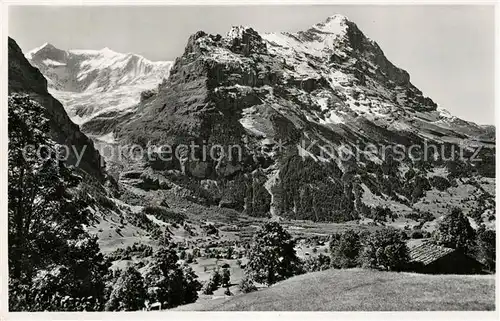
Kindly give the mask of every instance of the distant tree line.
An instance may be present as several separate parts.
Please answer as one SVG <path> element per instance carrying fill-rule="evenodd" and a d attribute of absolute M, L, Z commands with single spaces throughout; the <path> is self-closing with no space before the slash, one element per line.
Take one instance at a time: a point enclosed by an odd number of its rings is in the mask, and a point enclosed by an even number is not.
<path fill-rule="evenodd" d="M 249 260 L 245 270 L 245 276 L 240 286 L 245 288 L 245 292 L 256 290 L 254 282 L 266 285 L 270 285 L 299 274 L 324 270 L 330 268 L 347 268 L 360 267 L 391 271 L 404 271 L 410 268 L 410 262 L 409 249 L 406 242 L 408 237 L 404 231 L 393 228 L 381 228 L 374 231 L 348 229 L 343 232 L 332 235 L 329 244 L 329 256 L 319 254 L 302 260 L 297 257 L 295 249 L 296 242 L 289 233 L 277 222 L 271 222 L 263 225 L 254 237 L 247 254 Z M 491 271 L 495 271 L 495 231 L 487 229 L 482 225 L 477 231 L 473 230 L 467 218 L 460 210 L 455 208 L 442 220 L 430 241 L 443 246 L 450 247 L 476 257 Z"/>

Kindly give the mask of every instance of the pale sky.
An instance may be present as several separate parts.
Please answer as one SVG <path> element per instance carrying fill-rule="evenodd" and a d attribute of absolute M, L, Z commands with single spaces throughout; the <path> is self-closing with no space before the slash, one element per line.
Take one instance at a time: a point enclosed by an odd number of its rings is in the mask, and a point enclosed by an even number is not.
<path fill-rule="evenodd" d="M 172 60 L 183 53 L 188 36 L 199 30 L 209 33 L 225 34 L 232 25 L 248 25 L 260 32 L 296 31 L 304 30 L 336 13 L 345 15 L 352 21 L 370 38 L 378 43 L 390 61 L 409 72 L 412 83 L 430 97 L 441 107 L 448 109 L 453 115 L 482 124 L 494 124 L 494 6 L 367 6 L 310 6 L 164 6 L 160 7 L 142 6 L 131 7 L 77 6 L 71 7 L 27 6 L 9 7 L 9 36 L 15 39 L 25 53 L 47 41 L 60 49 L 100 49 L 106 47 L 118 52 L 132 52 L 142 55 L 151 60 Z"/>

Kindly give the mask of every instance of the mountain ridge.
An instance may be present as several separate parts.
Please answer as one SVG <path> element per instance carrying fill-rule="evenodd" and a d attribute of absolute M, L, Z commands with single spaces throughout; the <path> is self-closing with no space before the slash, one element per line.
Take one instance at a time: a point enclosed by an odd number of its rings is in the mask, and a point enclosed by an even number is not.
<path fill-rule="evenodd" d="M 108 127 L 103 125 L 101 120 L 112 115 L 119 116 L 131 112 L 131 108 L 139 102 L 143 91 L 153 90 L 167 77 L 172 62 L 153 62 L 139 55 L 131 53 L 118 53 L 106 47 L 99 50 L 83 50 L 79 49 L 65 50 L 59 49 L 47 42 L 40 47 L 34 49 L 26 54 L 30 63 L 39 68 L 48 80 L 49 92 L 63 103 L 71 119 L 77 124 L 82 126 L 83 131 L 89 134 L 105 135 L 109 133 Z"/>
<path fill-rule="evenodd" d="M 195 185 L 206 180 L 220 185 L 215 191 L 201 188 L 211 201 L 240 208 L 251 215 L 271 215 L 285 218 L 340 221 L 372 216 L 371 212 L 376 204 L 389 207 L 403 216 L 414 210 L 427 208 L 426 193 L 435 190 L 439 184 L 434 172 L 446 169 L 443 179 L 453 185 L 453 165 L 430 156 L 427 169 L 421 167 L 409 152 L 403 161 L 393 163 L 378 153 L 364 150 L 367 145 L 403 146 L 407 149 L 414 145 L 436 144 L 449 153 L 460 146 L 467 149 L 471 140 L 487 147 L 482 152 L 485 157 L 484 163 L 471 163 L 469 169 L 491 177 L 494 141 L 476 139 L 487 131 L 472 123 L 444 116 L 435 103 L 412 84 L 408 73 L 389 62 L 378 45 L 364 36 L 354 23 L 342 18 L 334 17 L 318 27 L 335 30 L 335 34 L 314 31 L 293 33 L 260 34 L 250 27 L 235 26 L 224 36 L 197 32 L 188 39 L 184 54 L 176 59 L 167 81 L 160 86 L 158 92 L 140 104 L 134 117 L 125 121 L 115 135 L 118 141 L 143 145 L 168 144 L 173 147 L 193 141 L 206 147 L 238 145 L 243 147 L 243 157 L 240 161 L 187 159 L 183 162 L 164 164 L 164 175 L 169 176 L 168 171 L 179 171 Z M 247 183 L 245 195 L 231 197 L 232 201 L 224 200 L 238 177 Z M 344 161 L 338 156 L 346 145 L 362 158 Z M 406 177 L 407 168 L 414 168 L 418 175 Z M 302 154 L 312 161 L 301 164 L 297 159 Z M 304 149 L 314 142 L 312 150 Z"/>
<path fill-rule="evenodd" d="M 104 178 L 104 170 L 101 163 L 101 158 L 92 141 L 84 134 L 79 129 L 70 119 L 66 113 L 61 103 L 51 95 L 47 89 L 47 80 L 38 69 L 30 64 L 15 41 L 9 37 L 8 40 L 9 68 L 8 72 L 9 82 L 8 90 L 9 94 L 14 93 L 21 93 L 28 94 L 41 104 L 45 108 L 51 129 L 51 137 L 58 143 L 68 146 L 73 146 L 77 148 L 79 152 L 85 148 L 79 167 L 89 174 L 102 181 Z M 78 156 L 71 152 L 68 161 L 69 164 L 76 164 Z"/>
<path fill-rule="evenodd" d="M 194 202 L 232 208 L 250 215 L 337 222 L 374 218 L 377 206 L 386 207 L 400 217 L 427 210 L 428 199 L 443 188 L 468 188 L 487 177 L 494 177 L 494 141 L 491 127 L 485 128 L 449 115 L 411 83 L 409 74 L 391 63 L 377 44 L 365 36 L 354 23 L 338 14 L 297 33 L 259 33 L 248 26 L 234 26 L 224 35 L 212 35 L 199 31 L 189 37 L 183 54 L 175 60 L 166 80 L 125 113 L 111 113 L 100 118 L 97 127 L 104 128 L 114 144 L 138 144 L 142 146 L 169 145 L 173 148 L 192 142 L 208 148 L 218 145 L 226 147 L 237 145 L 242 148 L 240 158 L 230 160 L 226 158 L 215 159 L 187 158 L 164 161 L 148 159 L 132 165 L 114 163 L 122 171 L 142 171 L 139 181 L 165 181 L 179 186 Z M 368 145 L 384 146 L 423 147 L 426 143 L 438 144 L 444 151 L 455 153 L 455 148 L 465 148 L 472 155 L 471 142 L 486 147 L 481 151 L 484 161 L 477 163 L 436 159 L 431 155 L 425 167 L 413 158 L 424 155 L 424 151 L 406 152 L 404 160 L 395 161 L 375 151 L 365 150 Z M 339 157 L 346 146 L 361 158 L 345 160 Z M 457 181 L 457 175 L 471 181 L 466 184 Z M 480 208 L 486 213 L 491 204 L 487 202 Z M 470 172 L 457 172 L 458 167 Z"/>

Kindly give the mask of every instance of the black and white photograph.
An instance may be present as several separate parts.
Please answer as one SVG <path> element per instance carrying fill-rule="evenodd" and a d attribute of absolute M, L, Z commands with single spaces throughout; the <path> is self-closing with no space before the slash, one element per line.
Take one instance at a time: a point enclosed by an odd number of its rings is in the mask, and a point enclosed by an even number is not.
<path fill-rule="evenodd" d="M 2 280 L 8 301 L 2 304 L 11 319 L 19 312 L 113 312 L 134 311 L 162 318 L 179 311 L 327 311 L 331 312 L 420 311 L 496 311 L 496 216 L 495 45 L 495 4 L 376 5 L 318 4 L 166 4 L 68 5 L 5 5 L 3 62 L 6 84 L 3 113 L 5 175 L 2 213 L 6 243 L 2 243 Z"/>

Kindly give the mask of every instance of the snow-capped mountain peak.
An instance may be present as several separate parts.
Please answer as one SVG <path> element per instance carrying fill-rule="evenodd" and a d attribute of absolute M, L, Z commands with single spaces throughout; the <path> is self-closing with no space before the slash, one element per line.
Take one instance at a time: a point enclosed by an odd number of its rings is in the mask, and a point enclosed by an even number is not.
<path fill-rule="evenodd" d="M 84 50 L 80 49 L 66 50 L 59 49 L 48 43 L 29 52 L 27 56 L 31 63 L 40 69 L 48 79 L 50 89 L 75 92 L 103 92 L 115 89 L 124 85 L 134 85 L 155 79 L 155 83 L 167 77 L 172 62 L 153 62 L 141 56 L 129 53 L 118 53 L 107 47 L 99 50 Z"/>
<path fill-rule="evenodd" d="M 42 50 L 51 50 L 56 49 L 53 45 L 47 42 L 45 42 L 45 43 L 38 47 L 33 49 L 27 53 L 26 54 L 25 56 L 29 59 L 31 59 L 33 55 L 34 55 Z"/>
<path fill-rule="evenodd" d="M 98 55 L 113 55 L 120 54 L 116 52 L 107 47 L 104 47 L 104 48 L 97 50 L 77 49 L 68 50 L 68 52 L 75 54 L 82 55 L 91 55 L 89 56 Z"/>
<path fill-rule="evenodd" d="M 68 114 L 75 123 L 82 124 L 102 113 L 114 111 L 125 112 L 140 101 L 142 91 L 155 89 L 162 81 L 168 77 L 173 61 L 161 61 L 153 62 L 139 55 L 131 53 L 119 53 L 107 47 L 97 50 L 79 49 L 65 50 L 59 49 L 47 43 L 30 51 L 26 56 L 31 64 L 38 68 L 47 79 L 49 91 L 52 95 L 62 102 L 66 108 Z"/>
<path fill-rule="evenodd" d="M 448 119 L 452 119 L 457 118 L 451 114 L 447 109 L 440 107 L 439 107 L 435 110 L 440 114 L 438 115 L 442 118 Z"/>
<path fill-rule="evenodd" d="M 59 60 L 63 60 L 67 54 L 65 51 L 57 48 L 53 45 L 49 43 L 44 43 L 44 44 L 28 52 L 25 56 L 28 60 L 37 59 L 37 57 L 44 59 L 49 59 L 58 61 Z"/>
<path fill-rule="evenodd" d="M 312 28 L 325 33 L 336 34 L 343 34 L 347 31 L 347 26 L 348 18 L 342 15 L 338 14 L 329 17 L 323 22 L 313 25 Z"/>
<path fill-rule="evenodd" d="M 260 174 L 265 177 L 257 184 L 264 185 L 269 197 L 269 211 L 274 215 L 288 215 L 295 218 L 303 217 L 303 209 L 309 209 L 312 203 L 309 196 L 299 209 L 293 200 L 326 191 L 325 195 L 339 194 L 329 206 L 340 210 L 310 214 L 307 219 L 330 219 L 337 215 L 350 214 L 355 206 L 373 205 L 374 195 L 389 199 L 388 203 L 409 208 L 425 193 L 414 178 L 415 186 L 408 189 L 407 169 L 412 167 L 413 153 L 399 164 L 385 152 L 367 151 L 368 143 L 380 146 L 421 146 L 426 142 L 465 145 L 464 139 L 474 138 L 476 132 L 485 138 L 485 130 L 468 123 L 449 122 L 442 119 L 435 103 L 412 84 L 408 73 L 392 64 L 376 43 L 368 39 L 355 24 L 344 17 L 335 15 L 303 32 L 260 34 L 251 28 L 233 27 L 226 36 L 208 34 L 200 30 L 189 38 L 183 55 L 177 58 L 171 75 L 155 95 L 140 103 L 136 113 L 125 119 L 115 132 L 115 139 L 120 142 L 141 144 L 145 146 L 171 144 L 192 140 L 201 141 L 208 146 L 238 144 L 244 146 L 248 157 L 239 162 L 195 160 L 191 158 L 181 165 L 165 164 L 165 168 L 179 170 L 195 182 L 222 179 L 229 181 L 238 175 L 249 177 L 252 185 Z M 296 156 L 311 159 L 316 164 L 302 182 L 295 178 L 288 184 L 289 174 L 307 166 L 292 160 Z M 322 177 L 320 181 L 311 185 L 308 176 Z M 302 183 L 313 188 L 300 191 L 296 190 Z M 339 156 L 345 153 L 355 156 L 345 161 Z M 353 192 L 352 197 L 342 200 L 345 194 Z M 383 181 L 384 186 L 377 187 L 375 181 Z M 290 190 L 298 191 L 292 196 L 286 193 Z M 422 179 L 434 173 L 422 173 Z M 351 204 L 344 212 L 342 204 Z M 414 168 L 420 172 L 422 165 Z M 329 169 L 320 172 L 322 166 Z M 253 205 L 240 207 L 250 209 Z"/>

